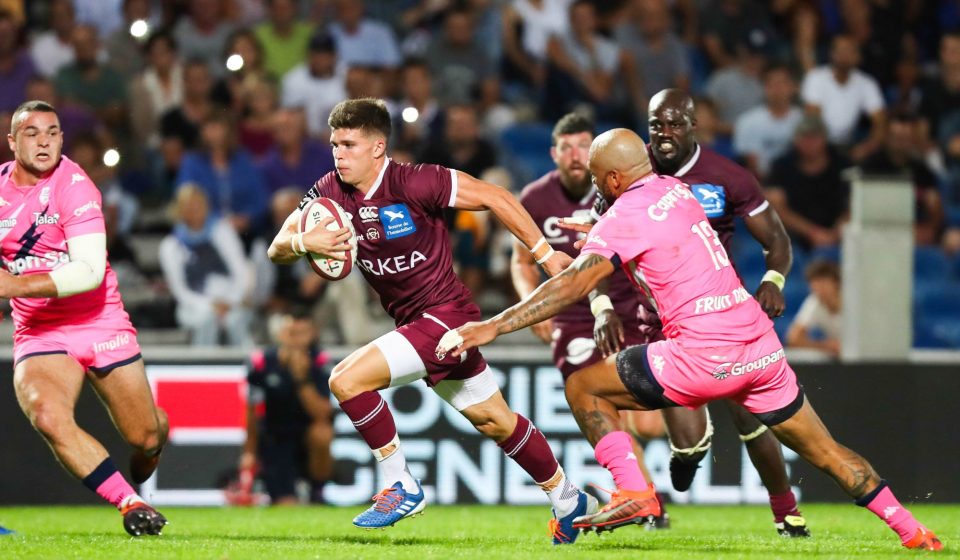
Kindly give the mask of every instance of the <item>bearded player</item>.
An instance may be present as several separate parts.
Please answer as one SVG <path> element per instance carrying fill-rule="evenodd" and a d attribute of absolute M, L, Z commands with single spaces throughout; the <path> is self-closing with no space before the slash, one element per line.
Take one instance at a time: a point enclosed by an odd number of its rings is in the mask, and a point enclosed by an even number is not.
<path fill-rule="evenodd" d="M 547 272 L 558 273 L 572 259 L 550 248 L 523 207 L 505 190 L 461 172 L 434 165 L 404 165 L 391 161 L 386 152 L 392 122 L 383 102 L 372 98 L 343 101 L 333 109 L 328 119 L 336 171 L 322 177 L 305 196 L 300 208 L 292 213 L 272 243 L 268 254 L 275 263 L 293 263 L 307 252 L 341 258 L 351 232 L 345 228 L 331 232 L 320 226 L 303 235 L 296 232 L 301 210 L 311 200 L 322 196 L 334 200 L 350 215 L 358 237 L 357 264 L 398 328 L 353 352 L 333 369 L 329 388 L 372 451 L 389 486 L 374 497 L 375 504 L 353 520 L 359 528 L 383 528 L 422 511 L 425 505 L 422 486 L 409 472 L 392 414 L 377 391 L 423 379 L 435 392 L 464 415 L 482 434 L 496 441 L 505 454 L 518 463 L 545 492 L 555 511 L 551 524 L 554 544 L 572 543 L 578 534 L 571 525 L 574 518 L 596 510 L 597 501 L 574 486 L 565 476 L 544 437 L 529 420 L 509 409 L 485 360 L 477 350 L 454 357 L 434 350 L 445 331 L 480 317 L 479 309 L 453 271 L 449 235 L 443 219 L 443 209 L 490 210 L 530 251 Z"/>
<path fill-rule="evenodd" d="M 133 326 L 122 304 L 115 275 L 107 262 L 105 229 L 99 190 L 77 164 L 61 155 L 63 135 L 55 108 L 41 101 L 27 101 L 13 112 L 8 143 L 16 159 L 0 166 L 0 252 L 5 270 L 0 271 L 0 297 L 11 299 L 14 334 L 14 385 L 19 405 L 36 430 L 42 435 L 61 464 L 87 487 L 121 510 L 125 529 L 132 535 L 159 535 L 167 521 L 161 514 L 144 502 L 118 470 L 103 445 L 76 424 L 73 411 L 85 377 L 89 379 L 125 441 L 135 449 L 130 461 L 131 478 L 138 484 L 149 478 L 156 468 L 168 429 L 166 414 L 154 404 Z"/>
<path fill-rule="evenodd" d="M 631 456 L 632 446 L 629 436 L 619 428 L 618 409 L 649 410 L 679 406 L 694 408 L 715 400 L 732 399 L 764 423 L 779 440 L 834 479 L 846 493 L 881 519 L 898 534 L 905 548 L 942 550 L 941 541 L 913 517 L 864 458 L 835 441 L 812 408 L 787 361 L 772 322 L 756 300 L 743 288 L 725 250 L 697 198 L 680 179 L 654 173 L 642 139 L 630 130 L 616 129 L 600 135 L 590 148 L 589 166 L 595 183 L 612 208 L 589 232 L 580 256 L 562 273 L 544 283 L 527 298 L 488 321 L 468 324 L 444 335 L 437 350 L 458 354 L 491 342 L 498 336 L 544 320 L 587 295 L 602 280 L 621 268 L 656 301 L 666 339 L 629 348 L 572 375 L 566 386 L 568 401 L 582 431 L 594 447 L 598 462 L 610 470 L 618 489 L 611 501 L 598 512 L 575 520 L 574 527 L 584 530 L 611 530 L 627 524 L 648 521 L 661 511 L 653 489 Z"/>

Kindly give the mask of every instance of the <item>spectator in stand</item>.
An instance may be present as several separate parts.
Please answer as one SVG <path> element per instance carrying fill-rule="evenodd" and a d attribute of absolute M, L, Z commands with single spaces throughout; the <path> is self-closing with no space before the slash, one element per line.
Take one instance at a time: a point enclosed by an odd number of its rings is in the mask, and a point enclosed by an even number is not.
<path fill-rule="evenodd" d="M 164 114 L 181 106 L 184 101 L 184 70 L 177 55 L 177 48 L 174 38 L 169 32 L 160 31 L 151 35 L 143 46 L 146 60 L 146 68 L 130 82 L 130 118 L 135 138 L 140 145 L 156 151 L 160 146 L 160 122 Z"/>
<path fill-rule="evenodd" d="M 703 46 L 708 58 L 714 69 L 725 68 L 736 63 L 738 50 L 748 38 L 757 33 L 769 38 L 773 37 L 773 28 L 769 13 L 764 2 L 756 0 L 714 0 L 701 18 Z"/>
<path fill-rule="evenodd" d="M 885 117 L 883 96 L 876 80 L 858 69 L 861 58 L 858 43 L 850 35 L 838 35 L 832 42 L 829 65 L 816 68 L 808 72 L 803 81 L 801 94 L 808 113 L 821 115 L 827 127 L 830 142 L 847 149 L 851 159 L 859 163 L 882 147 L 885 128 Z M 857 124 L 862 116 L 869 117 L 871 122 L 869 136 L 858 143 Z"/>
<path fill-rule="evenodd" d="M 142 48 L 150 36 L 160 31 L 157 25 L 160 21 L 154 21 L 150 0 L 123 0 L 123 12 L 124 24 L 105 37 L 104 45 L 107 56 L 107 64 L 126 80 L 132 79 L 144 67 L 146 51 Z M 138 21 L 146 22 L 146 35 L 134 36 L 135 29 L 133 25 Z"/>
<path fill-rule="evenodd" d="M 392 30 L 386 24 L 364 17 L 364 0 L 334 0 L 336 8 L 336 20 L 328 27 L 337 45 L 337 51 L 342 61 L 349 66 L 358 65 L 392 69 L 398 67 L 401 62 L 400 50 Z"/>
<path fill-rule="evenodd" d="M 488 170 L 496 165 L 496 149 L 488 142 L 480 137 L 478 112 L 472 105 L 452 105 L 445 112 L 445 131 L 443 137 L 434 142 L 418 158 L 419 162 L 436 164 L 453 169 L 457 169 L 475 177 L 481 177 Z M 454 259 L 459 265 L 460 278 L 472 293 L 481 293 L 489 266 L 489 244 L 484 220 L 468 215 L 472 212 L 452 211 L 448 217 L 455 240 L 454 247 Z"/>
<path fill-rule="evenodd" d="M 706 85 L 706 94 L 717 106 L 719 121 L 719 130 L 727 134 L 732 133 L 734 124 L 742 114 L 762 103 L 764 93 L 762 81 L 762 73 L 767 64 L 768 40 L 761 32 L 755 31 L 752 35 L 736 47 L 736 58 L 734 63 L 713 72 Z"/>
<path fill-rule="evenodd" d="M 309 313 L 299 309 L 278 316 L 272 337 L 274 345 L 252 353 L 248 369 L 247 433 L 239 465 L 240 471 L 253 469 L 257 466 L 273 505 L 297 505 L 296 485 L 297 479 L 307 479 L 310 485 L 309 503 L 324 503 L 323 486 L 333 475 L 333 460 L 330 449 L 334 435 L 333 412 L 329 397 L 328 355 L 317 347 L 317 332 Z"/>
<path fill-rule="evenodd" d="M 262 22 L 253 29 L 263 49 L 264 59 L 264 69 L 273 76 L 282 77 L 295 67 L 303 62 L 314 29 L 312 25 L 298 19 L 298 6 L 296 0 L 267 0 L 269 21 Z"/>
<path fill-rule="evenodd" d="M 609 120 L 630 124 L 634 113 L 627 98 L 635 104 L 642 101 L 642 95 L 633 60 L 624 49 L 598 33 L 598 24 L 595 5 L 588 0 L 574 0 L 569 9 L 570 31 L 564 35 L 551 37 L 548 43 L 549 66 L 543 116 L 550 120 L 558 119 L 579 104 L 587 103 L 594 104 L 597 120 Z M 622 83 L 626 85 L 626 98 L 616 87 Z"/>
<path fill-rule="evenodd" d="M 182 163 L 177 181 L 179 188 L 186 184 L 198 186 L 206 194 L 211 215 L 217 218 L 223 218 L 248 242 L 256 236 L 264 225 L 269 200 L 262 174 L 247 151 L 237 146 L 237 133 L 233 122 L 226 113 L 215 113 L 204 121 L 201 131 L 202 144 L 201 149 L 185 155 Z"/>
<path fill-rule="evenodd" d="M 772 162 L 790 149 L 795 128 L 803 118 L 803 111 L 795 102 L 797 85 L 789 66 L 775 64 L 767 67 L 763 74 L 764 103 L 747 111 L 735 121 L 733 138 L 734 150 L 756 176 L 762 179 L 768 175 Z"/>
<path fill-rule="evenodd" d="M 215 86 L 212 94 L 215 103 L 229 108 L 237 119 L 243 118 L 248 108 L 244 100 L 250 95 L 251 91 L 265 81 L 273 81 L 274 77 L 264 69 L 264 54 L 261 44 L 252 31 L 245 29 L 240 29 L 230 35 L 222 59 L 223 67 L 240 62 L 238 67 L 233 67 Z"/>
<path fill-rule="evenodd" d="M 327 117 L 334 106 L 347 97 L 345 68 L 339 64 L 336 43 L 329 34 L 319 33 L 310 38 L 306 61 L 295 67 L 283 77 L 281 106 L 289 108 L 302 108 L 305 112 L 308 130 L 311 136 L 327 139 L 328 134 Z"/>
<path fill-rule="evenodd" d="M 0 8 L 0 85 L 0 111 L 12 113 L 25 99 L 24 95 L 27 84 L 36 73 L 28 51 L 23 46 L 23 28 L 9 9 Z"/>
<path fill-rule="evenodd" d="M 806 114 L 795 130 L 792 149 L 775 161 L 768 181 L 767 198 L 781 218 L 792 239 L 798 242 L 805 249 L 836 246 L 839 242 L 841 229 L 847 213 L 849 194 L 849 186 L 841 172 L 849 165 L 846 159 L 827 143 L 827 128 L 818 116 Z"/>
<path fill-rule="evenodd" d="M 960 32 L 951 32 L 944 35 L 940 40 L 938 72 L 924 82 L 921 89 L 922 97 L 920 112 L 924 120 L 925 127 L 929 130 L 928 137 L 933 144 L 941 138 L 940 129 L 940 121 L 950 114 L 960 110 Z"/>
<path fill-rule="evenodd" d="M 482 109 L 494 106 L 499 99 L 499 82 L 495 67 L 484 51 L 475 41 L 473 12 L 468 7 L 458 7 L 447 12 L 443 24 L 443 32 L 431 44 L 427 51 L 426 61 L 434 78 L 434 92 L 442 105 L 479 102 Z"/>
<path fill-rule="evenodd" d="M 938 245 L 944 224 L 944 210 L 937 179 L 923 160 L 923 142 L 917 118 L 909 114 L 897 114 L 889 120 L 884 147 L 869 158 L 861 166 L 866 173 L 909 177 L 913 184 L 916 198 L 914 228 L 916 245 Z"/>
<path fill-rule="evenodd" d="M 428 144 L 443 134 L 444 114 L 437 99 L 433 94 L 431 73 L 426 63 L 419 59 L 410 59 L 404 62 L 401 74 L 402 97 L 399 103 L 399 114 L 394 116 L 394 129 L 397 141 L 395 145 L 416 152 L 423 150 Z"/>
<path fill-rule="evenodd" d="M 632 0 L 628 7 L 628 17 L 614 28 L 614 36 L 619 44 L 633 54 L 634 63 L 638 79 L 641 84 L 644 99 L 648 99 L 661 90 L 672 88 L 688 90 L 690 86 L 690 72 L 687 48 L 673 30 L 673 24 L 669 6 L 665 0 Z M 646 107 L 648 102 L 644 101 L 637 107 Z"/>
<path fill-rule="evenodd" d="M 267 153 L 261 165 L 268 192 L 273 196 L 282 189 L 293 186 L 303 191 L 334 168 L 332 154 L 328 145 L 307 135 L 305 114 L 301 109 L 284 108 L 275 112 L 271 120 L 274 145 Z"/>
<path fill-rule="evenodd" d="M 223 330 L 230 346 L 247 347 L 252 345 L 250 334 L 251 313 L 242 303 L 247 287 L 247 266 L 240 238 L 228 220 L 216 217 L 210 211 L 204 189 L 198 185 L 184 184 L 176 194 L 175 221 L 173 232 L 163 239 L 159 248 L 160 264 L 167 284 L 177 304 L 177 321 L 180 326 L 190 331 L 192 344 L 199 346 L 217 346 Z"/>
<path fill-rule="evenodd" d="M 730 135 L 723 131 L 723 125 L 719 117 L 717 107 L 710 98 L 698 98 L 695 102 L 696 136 L 697 143 L 714 151 L 726 158 L 734 159 L 735 155 Z"/>
<path fill-rule="evenodd" d="M 76 26 L 75 12 L 72 0 L 54 0 L 49 4 L 48 20 L 50 29 L 35 36 L 31 43 L 30 50 L 31 58 L 34 67 L 39 74 L 47 78 L 54 78 L 60 69 L 72 63 L 74 59 L 73 32 Z"/>
<path fill-rule="evenodd" d="M 908 113 L 919 113 L 923 96 L 921 86 L 921 67 L 914 56 L 903 56 L 896 64 L 894 72 L 894 82 L 885 88 L 885 100 L 889 114 Z M 925 133 L 921 140 L 926 140 Z"/>
<path fill-rule="evenodd" d="M 226 71 L 221 58 L 230 36 L 235 29 L 226 19 L 222 8 L 224 3 L 220 0 L 190 0 L 189 5 L 189 14 L 185 17 L 181 17 L 175 27 L 173 32 L 180 49 L 180 54 L 185 60 L 198 59 L 203 60 L 207 65 L 212 75 L 218 77 L 224 75 Z"/>
<path fill-rule="evenodd" d="M 122 8 L 123 0 L 73 0 L 77 13 L 78 22 L 96 27 L 98 36 L 107 37 L 123 25 Z"/>
<path fill-rule="evenodd" d="M 212 115 L 215 108 L 212 99 L 213 80 L 206 62 L 197 58 L 186 62 L 183 68 L 182 103 L 163 114 L 160 120 L 160 132 L 164 141 L 175 140 L 179 142 L 181 151 L 194 149 L 199 146 L 200 128 L 202 122 Z"/>
<path fill-rule="evenodd" d="M 841 313 L 842 309 L 840 269 L 837 263 L 824 260 L 815 260 L 808 265 L 805 271 L 805 276 L 811 292 L 801 305 L 787 333 L 787 346 L 794 348 L 813 348 L 827 353 L 834 358 L 839 357 L 841 346 Z"/>
<path fill-rule="evenodd" d="M 75 58 L 74 62 L 60 69 L 54 82 L 57 93 L 65 102 L 78 104 L 94 112 L 99 120 L 106 125 L 111 132 L 125 129 L 127 122 L 127 88 L 121 77 L 112 69 L 97 60 L 100 47 L 96 27 L 84 24 L 75 27 L 73 37 Z"/>
<path fill-rule="evenodd" d="M 544 86 L 546 77 L 547 49 L 548 41 L 551 36 L 565 34 L 569 28 L 568 9 L 573 0 L 514 0 L 505 4 L 502 13 L 502 40 L 504 55 L 504 79 L 524 82 L 538 90 Z"/>
<path fill-rule="evenodd" d="M 238 136 L 240 145 L 247 149 L 257 161 L 261 161 L 272 148 L 274 141 L 273 118 L 278 108 L 278 90 L 272 81 L 260 80 L 247 86 L 243 90 L 242 118 L 238 128 Z"/>

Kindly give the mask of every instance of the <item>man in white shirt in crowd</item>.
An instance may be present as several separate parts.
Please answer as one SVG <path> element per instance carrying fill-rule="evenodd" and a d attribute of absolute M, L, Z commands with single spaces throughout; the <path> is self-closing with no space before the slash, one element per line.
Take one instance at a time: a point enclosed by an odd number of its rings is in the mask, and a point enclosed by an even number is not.
<path fill-rule="evenodd" d="M 841 287 L 839 266 L 833 262 L 825 260 L 816 260 L 807 266 L 805 273 L 811 292 L 803 302 L 787 334 L 788 347 L 811 348 L 820 350 L 838 358 L 841 347 Z"/>
<path fill-rule="evenodd" d="M 790 148 L 796 126 L 803 118 L 803 111 L 794 102 L 797 91 L 797 84 L 789 67 L 781 64 L 774 64 L 767 67 L 763 73 L 764 103 L 749 110 L 736 120 L 733 135 L 734 151 L 745 160 L 746 166 L 760 178 L 765 178 L 774 159 L 782 155 Z"/>

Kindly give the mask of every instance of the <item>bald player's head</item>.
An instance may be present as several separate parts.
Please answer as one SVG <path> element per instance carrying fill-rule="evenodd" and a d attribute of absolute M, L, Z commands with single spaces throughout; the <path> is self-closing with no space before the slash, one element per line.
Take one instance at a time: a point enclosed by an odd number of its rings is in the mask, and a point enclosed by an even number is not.
<path fill-rule="evenodd" d="M 696 127 L 695 108 L 692 98 L 682 90 L 672 88 L 660 91 L 651 98 L 648 109 L 648 121 L 651 150 L 658 172 L 664 174 L 674 174 L 691 158 L 696 145 L 695 132 Z"/>
<path fill-rule="evenodd" d="M 607 201 L 611 202 L 622 194 L 629 186 L 642 177 L 652 172 L 652 167 L 648 157 L 645 144 L 642 138 L 629 129 L 617 128 L 605 132 L 594 139 L 589 152 L 589 167 L 595 184 Z"/>

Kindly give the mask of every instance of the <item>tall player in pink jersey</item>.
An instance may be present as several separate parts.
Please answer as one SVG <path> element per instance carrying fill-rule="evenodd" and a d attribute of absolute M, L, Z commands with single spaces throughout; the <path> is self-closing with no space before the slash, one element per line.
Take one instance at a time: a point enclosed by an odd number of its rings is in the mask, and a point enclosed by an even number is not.
<path fill-rule="evenodd" d="M 610 502 L 598 512 L 576 519 L 574 528 L 602 531 L 649 520 L 661 511 L 653 489 L 646 481 L 632 456 L 629 436 L 619 429 L 618 409 L 646 410 L 677 406 L 694 408 L 718 399 L 733 399 L 755 415 L 780 441 L 832 477 L 846 493 L 886 522 L 908 548 L 943 549 L 940 540 L 913 517 L 864 458 L 835 442 L 804 395 L 766 313 L 741 284 L 718 237 L 690 188 L 676 178 L 654 174 L 642 139 L 627 129 L 616 129 L 600 135 L 591 146 L 589 166 L 596 185 L 608 200 L 616 200 L 608 212 L 590 231 L 580 256 L 564 272 L 548 281 L 521 302 L 488 321 L 469 324 L 445 334 L 437 350 L 457 354 L 493 341 L 497 336 L 543 320 L 586 295 L 602 279 L 622 267 L 656 302 L 663 324 L 665 340 L 629 348 L 572 375 L 566 386 L 569 403 L 581 429 L 594 446 L 597 461 L 611 471 L 618 488 Z"/>
<path fill-rule="evenodd" d="M 533 253 L 534 259 L 550 273 L 559 273 L 572 259 L 550 248 L 530 217 L 507 191 L 458 171 L 434 165 L 402 165 L 388 159 L 386 152 L 391 130 L 390 116 L 381 100 L 361 99 L 340 102 L 328 116 L 336 170 L 321 178 L 304 198 L 304 204 L 319 196 L 334 200 L 350 215 L 358 237 L 357 264 L 395 322 L 398 328 L 355 351 L 333 369 L 330 389 L 371 450 L 389 487 L 374 496 L 375 504 L 353 520 L 359 528 L 383 528 L 422 511 L 426 503 L 420 483 L 409 473 L 392 414 L 377 391 L 422 379 L 521 466 L 546 493 L 555 511 L 551 524 L 554 545 L 573 542 L 578 533 L 571 526 L 574 518 L 597 510 L 597 501 L 577 488 L 565 476 L 544 437 L 524 416 L 512 412 L 504 399 L 489 367 L 478 350 L 454 357 L 434 350 L 444 332 L 480 317 L 479 309 L 453 271 L 449 235 L 443 217 L 443 209 L 490 210 Z M 319 227 L 307 234 L 296 233 L 302 207 L 293 212 L 269 248 L 270 258 L 279 263 L 293 263 L 307 251 L 333 257 L 347 248 L 348 230 L 330 231 Z"/>
<path fill-rule="evenodd" d="M 28 101 L 14 111 L 8 142 L 16 160 L 0 165 L 0 256 L 5 270 L 0 271 L 0 297 L 11 299 L 14 333 L 15 389 L 21 408 L 64 467 L 91 489 L 120 510 L 127 533 L 159 535 L 167 520 L 139 496 L 120 473 L 103 446 L 74 422 L 74 407 L 87 375 L 124 439 L 134 448 L 130 466 L 134 483 L 142 483 L 155 471 L 168 429 L 166 414 L 154 404 L 133 326 L 122 304 L 115 275 L 107 262 L 105 231 L 100 192 L 79 166 L 61 155 L 63 138 L 55 108 L 41 101 Z"/>

